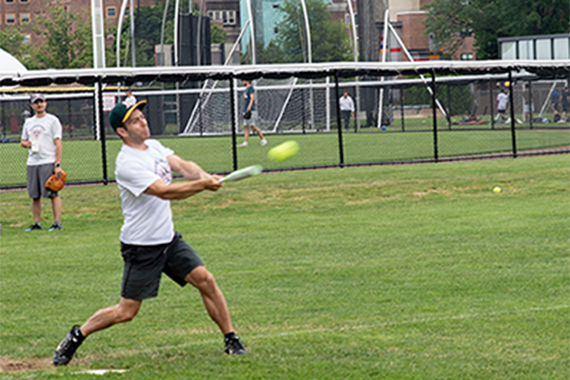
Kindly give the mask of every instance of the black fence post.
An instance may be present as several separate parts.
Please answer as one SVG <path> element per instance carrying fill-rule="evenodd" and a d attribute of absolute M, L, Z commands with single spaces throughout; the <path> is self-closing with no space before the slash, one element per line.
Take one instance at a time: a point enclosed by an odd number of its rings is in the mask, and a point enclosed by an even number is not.
<path fill-rule="evenodd" d="M 233 166 L 233 170 L 237 170 L 238 166 L 237 155 L 237 138 L 236 131 L 237 127 L 236 122 L 235 102 L 234 85 L 234 78 L 232 77 L 229 79 L 230 83 L 230 105 L 231 117 L 232 139 L 232 150 Z"/>
<path fill-rule="evenodd" d="M 512 147 L 513 151 L 513 158 L 517 158 L 516 136 L 515 131 L 515 123 L 514 100 L 513 86 L 512 75 L 512 71 L 509 69 L 508 73 L 509 89 L 510 114 L 511 122 Z"/>
<path fill-rule="evenodd" d="M 339 143 L 339 157 L 340 161 L 339 165 L 341 168 L 344 167 L 344 160 L 343 143 L 342 128 L 340 108 L 339 101 L 340 97 L 339 86 L 338 73 L 339 72 L 335 71 L 335 96 L 336 94 L 335 100 L 335 104 L 337 116 L 338 139 Z"/>
<path fill-rule="evenodd" d="M 306 134 L 306 125 L 305 127 L 306 122 L 305 107 L 306 107 L 305 96 L 305 91 L 303 88 L 301 91 L 302 99 L 302 103 L 303 105 L 302 110 L 303 108 L 302 117 L 302 133 L 305 134 Z"/>
<path fill-rule="evenodd" d="M 405 130 L 405 121 L 404 102 L 404 87 L 401 87 L 400 90 L 400 101 L 401 119 L 401 128 L 404 133 Z"/>
<path fill-rule="evenodd" d="M 439 157 L 438 156 L 438 145 L 437 122 L 437 115 L 436 92 L 436 82 L 435 71 L 432 71 L 431 76 L 432 74 L 432 106 L 433 124 L 434 152 L 434 156 L 435 162 L 438 162 Z"/>
<path fill-rule="evenodd" d="M 1 113 L 0 125 L 2 125 L 3 135 L 4 138 L 6 138 L 7 132 L 7 125 L 5 122 L 5 110 L 6 106 L 2 105 L 2 107 L 0 107 Z"/>
<path fill-rule="evenodd" d="M 451 130 L 452 128 L 452 124 L 451 120 L 452 110 L 451 93 L 450 88 L 451 88 L 451 84 L 447 84 L 447 96 L 448 100 L 446 109 L 448 114 L 447 121 L 448 119 L 448 129 Z"/>
<path fill-rule="evenodd" d="M 103 93 L 102 95 L 103 87 L 101 78 L 99 78 L 96 87 L 97 105 L 99 117 L 98 120 L 99 124 L 98 127 L 100 132 L 101 148 L 102 159 L 103 169 L 103 184 L 107 186 L 108 182 L 107 161 L 106 146 L 105 123 L 103 117 L 104 117 L 103 104 Z"/>
<path fill-rule="evenodd" d="M 533 82 L 529 81 L 527 87 L 528 91 L 529 117 L 529 127 L 532 131 L 533 127 L 533 119 L 534 115 L 533 110 L 534 105 L 532 93 L 532 83 Z"/>
<path fill-rule="evenodd" d="M 492 129 L 496 128 L 495 127 L 494 103 L 493 84 L 493 82 L 489 81 L 489 89 L 490 99 L 489 97 L 490 102 L 490 106 L 491 124 L 491 129 Z"/>
<path fill-rule="evenodd" d="M 203 134 L 203 127 L 202 110 L 203 112 L 202 103 L 202 91 L 199 95 L 199 113 L 200 135 L 202 138 Z"/>

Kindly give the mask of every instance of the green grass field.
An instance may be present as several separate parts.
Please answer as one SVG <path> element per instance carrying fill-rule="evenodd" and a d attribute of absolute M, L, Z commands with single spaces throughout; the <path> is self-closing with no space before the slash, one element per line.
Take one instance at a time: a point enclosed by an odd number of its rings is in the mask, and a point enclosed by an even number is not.
<path fill-rule="evenodd" d="M 136 320 L 90 336 L 69 366 L 55 369 L 48 366 L 54 349 L 73 324 L 80 324 L 99 308 L 118 303 L 122 268 L 118 239 L 122 218 L 116 186 L 69 187 L 62 191 L 64 231 L 24 233 L 31 220 L 31 206 L 25 192 L 1 193 L 0 320 L 0 365 L 30 370 L 0 373 L 0 379 L 93 379 L 101 377 L 76 373 L 88 369 L 128 369 L 126 374 L 110 374 L 102 378 L 127 379 L 567 379 L 570 367 L 569 193 L 570 155 L 400 166 L 379 166 L 265 174 L 245 181 L 227 184 L 217 193 L 203 193 L 184 201 L 172 202 L 175 226 L 200 254 L 224 291 L 235 327 L 251 353 L 240 358 L 223 355 L 222 337 L 206 314 L 197 291 L 188 286 L 182 290 L 165 277 L 158 298 L 145 301 Z M 51 208 L 44 203 L 43 226 L 51 224 Z M 503 193 L 493 193 L 494 186 L 501 186 Z"/>
<path fill-rule="evenodd" d="M 338 138 L 337 132 L 327 133 L 266 135 L 269 141 L 268 146 L 260 147 L 258 136 L 251 136 L 250 147 L 238 149 L 238 166 L 243 167 L 255 164 L 261 164 L 268 169 L 338 165 L 340 161 Z M 420 132 L 398 133 L 396 128 L 385 132 L 371 127 L 359 133 L 348 133 L 343 135 L 344 163 L 352 164 L 405 161 L 420 159 L 434 159 L 433 132 L 426 130 Z M 443 126 L 438 135 L 438 154 L 440 158 L 512 151 L 512 139 L 510 130 L 481 130 L 447 131 Z M 185 138 L 166 138 L 160 139 L 164 145 L 170 147 L 183 158 L 194 160 L 210 172 L 230 172 L 233 168 L 231 135 L 219 137 Z M 62 165 L 68 176 L 70 182 L 103 180 L 103 173 L 101 143 L 93 140 L 64 140 L 63 145 Z M 0 174 L 0 186 L 26 185 L 26 165 L 27 151 L 16 144 L 0 144 L 0 160 L 2 167 Z M 517 151 L 544 149 L 570 146 L 570 130 L 535 130 L 523 129 L 516 132 Z M 291 138 L 299 142 L 301 150 L 299 155 L 282 163 L 269 162 L 266 155 L 269 149 Z M 119 139 L 108 139 L 106 146 L 108 179 L 113 179 L 115 158 L 121 146 Z M 238 143 L 244 138 L 240 135 Z"/>

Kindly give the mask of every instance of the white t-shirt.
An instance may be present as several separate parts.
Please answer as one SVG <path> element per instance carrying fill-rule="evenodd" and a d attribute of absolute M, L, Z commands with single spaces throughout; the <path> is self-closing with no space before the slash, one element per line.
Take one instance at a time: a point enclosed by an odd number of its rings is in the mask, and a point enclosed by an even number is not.
<path fill-rule="evenodd" d="M 507 106 L 509 99 L 508 95 L 502 92 L 500 92 L 497 96 L 498 106 L 498 110 L 505 110 Z"/>
<path fill-rule="evenodd" d="M 52 114 L 46 113 L 43 117 L 39 118 L 35 116 L 26 120 L 23 127 L 22 136 L 22 140 L 27 140 L 31 141 L 33 146 L 29 150 L 27 165 L 31 166 L 47 164 L 53 164 L 56 158 L 55 153 L 57 149 L 53 140 L 57 138 L 62 139 L 62 126 L 58 118 Z"/>
<path fill-rule="evenodd" d="M 354 112 L 355 109 L 354 104 L 354 103 L 351 97 L 349 96 L 346 97 L 346 99 L 343 95 L 339 100 L 340 110 L 343 111 L 350 111 Z"/>
<path fill-rule="evenodd" d="M 132 95 L 128 97 L 123 101 L 123 103 L 125 106 L 125 107 L 129 108 L 135 105 L 137 102 L 136 98 Z"/>
<path fill-rule="evenodd" d="M 149 195 L 143 193 L 151 184 L 161 178 L 168 186 L 172 180 L 171 168 L 166 157 L 175 153 L 170 149 L 165 147 L 156 140 L 149 139 L 144 142 L 149 147 L 145 150 L 135 149 L 123 144 L 122 148 L 117 157 L 115 175 L 120 191 L 124 221 L 121 231 L 120 241 L 127 244 L 140 245 L 154 245 L 168 243 L 174 238 L 174 229 L 170 201 L 161 199 L 155 196 Z"/>

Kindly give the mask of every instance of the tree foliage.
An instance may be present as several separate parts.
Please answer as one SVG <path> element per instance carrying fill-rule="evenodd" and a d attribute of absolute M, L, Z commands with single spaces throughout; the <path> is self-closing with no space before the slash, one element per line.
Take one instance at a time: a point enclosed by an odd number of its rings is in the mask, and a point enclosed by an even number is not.
<path fill-rule="evenodd" d="M 211 38 L 211 42 L 212 44 L 217 43 L 222 43 L 226 42 L 227 38 L 227 34 L 223 29 L 223 28 L 215 24 L 211 24 L 210 31 Z"/>
<path fill-rule="evenodd" d="M 62 7 L 46 4 L 47 13 L 36 15 L 35 20 L 37 25 L 33 31 L 46 39 L 44 44 L 38 48 L 30 44 L 24 44 L 21 30 L 17 27 L 9 27 L 0 33 L 0 46 L 5 50 L 20 60 L 28 69 L 67 68 L 80 68 L 92 66 L 92 46 L 91 31 L 89 19 L 85 14 L 74 14 L 65 12 Z"/>
<path fill-rule="evenodd" d="M 161 32 L 165 1 L 151 6 L 139 7 L 135 10 L 135 33 L 136 67 L 155 66 L 155 53 L 154 46 L 160 44 L 161 40 Z M 130 28 L 130 14 L 123 23 L 121 35 L 121 66 L 132 65 L 131 53 Z M 164 44 L 172 44 L 174 40 L 174 2 L 171 1 L 167 12 L 164 35 Z M 227 36 L 223 28 L 211 23 L 210 29 L 211 43 L 220 43 L 225 42 Z M 180 12 L 182 14 L 188 13 L 188 8 L 183 1 Z M 116 66 L 116 44 L 112 60 Z M 194 5 L 193 13 L 195 16 L 199 14 L 198 10 Z M 116 28 L 114 33 L 116 36 Z"/>
<path fill-rule="evenodd" d="M 165 3 L 158 3 L 158 4 L 150 6 L 136 8 L 134 13 L 135 27 L 135 36 L 136 66 L 155 66 L 155 59 L 154 46 L 160 44 L 161 40 L 161 33 L 162 21 Z M 121 66 L 132 66 L 131 39 L 131 19 L 129 14 L 122 24 L 120 58 L 121 56 Z M 164 37 L 164 44 L 172 44 L 173 40 L 173 27 L 174 7 L 170 6 L 167 13 Z M 117 40 L 115 40 L 115 44 L 112 61 L 116 66 L 116 44 Z M 114 33 L 116 36 L 116 28 Z"/>
<path fill-rule="evenodd" d="M 282 63 L 286 62 L 284 55 L 281 49 L 273 39 L 267 46 L 260 42 L 256 42 L 256 64 L 271 64 Z M 241 64 L 251 64 L 251 48 L 248 44 L 246 53 L 241 55 L 241 59 L 240 60 Z"/>
<path fill-rule="evenodd" d="M 351 60 L 351 46 L 349 34 L 346 26 L 340 21 L 332 21 L 331 16 L 324 1 L 320 0 L 306 0 L 307 10 L 311 35 L 312 55 L 312 62 L 327 62 Z M 308 56 L 304 18 L 301 3 L 295 0 L 285 0 L 281 7 L 284 17 L 276 26 L 279 32 L 277 37 L 276 44 L 283 54 L 283 62 L 308 62 Z"/>
<path fill-rule="evenodd" d="M 28 68 L 30 68 L 31 48 L 31 44 L 28 43 L 26 44 L 23 43 L 23 36 L 18 26 L 8 26 L 4 31 L 0 31 L 0 48 L 1 48 L 9 53 L 19 60 L 22 64 Z"/>
<path fill-rule="evenodd" d="M 48 4 L 46 7 L 48 11 L 45 16 L 40 14 L 36 18 L 37 26 L 34 31 L 42 35 L 46 38 L 46 43 L 38 48 L 31 48 L 32 52 L 30 60 L 30 68 L 44 69 L 51 68 L 80 68 L 92 66 L 93 56 L 92 48 L 91 27 L 90 18 L 83 13 L 77 14 L 66 12 L 62 7 L 56 6 L 52 6 Z"/>
<path fill-rule="evenodd" d="M 476 40 L 477 56 L 481 59 L 489 59 L 498 58 L 498 48 L 497 39 L 501 37 L 568 33 L 569 29 L 568 0 L 434 0 L 425 6 L 429 14 L 426 21 L 426 33 L 433 33 L 435 42 L 442 46 L 447 55 L 453 55 L 461 43 L 461 36 L 472 33 Z"/>

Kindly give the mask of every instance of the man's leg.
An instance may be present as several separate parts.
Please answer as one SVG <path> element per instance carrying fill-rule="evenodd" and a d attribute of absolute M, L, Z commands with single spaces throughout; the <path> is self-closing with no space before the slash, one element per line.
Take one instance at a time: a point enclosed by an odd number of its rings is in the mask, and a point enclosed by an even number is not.
<path fill-rule="evenodd" d="M 32 199 L 32 209 L 34 222 L 38 222 L 37 223 L 41 222 L 41 198 L 36 198 Z"/>
<path fill-rule="evenodd" d="M 61 216 L 62 204 L 61 199 L 58 195 L 57 197 L 53 197 L 51 198 L 53 214 L 54 218 L 54 223 L 60 223 L 61 221 Z"/>
<path fill-rule="evenodd" d="M 58 346 L 53 357 L 53 362 L 55 366 L 63 365 L 67 365 L 72 359 L 76 351 L 88 335 L 106 328 L 110 327 L 115 324 L 132 320 L 140 308 L 142 301 L 138 300 L 133 300 L 122 298 L 119 304 L 108 308 L 99 310 L 80 327 L 78 326 L 73 327 Z"/>
<path fill-rule="evenodd" d="M 238 146 L 246 146 L 248 145 L 249 133 L 249 128 L 248 126 L 244 126 L 244 142 Z"/>
<path fill-rule="evenodd" d="M 199 266 L 190 272 L 184 279 L 187 282 L 197 288 L 200 292 L 205 306 L 210 317 L 219 327 L 223 334 L 227 334 L 233 332 L 233 330 L 226 301 L 213 276 L 204 266 Z"/>
<path fill-rule="evenodd" d="M 130 322 L 137 315 L 143 300 L 133 300 L 122 297 L 119 304 L 118 304 L 98 311 L 83 324 L 80 328 L 81 333 L 86 337 L 93 333 L 110 327 L 118 323 Z"/>
<path fill-rule="evenodd" d="M 264 140 L 264 137 L 260 129 L 256 126 L 252 126 L 252 129 L 255 130 L 255 131 L 259 136 L 261 140 Z"/>
<path fill-rule="evenodd" d="M 205 306 L 212 320 L 217 324 L 224 335 L 224 341 L 225 345 L 224 349 L 225 353 L 233 355 L 242 355 L 248 353 L 238 336 L 236 336 L 233 330 L 226 301 L 213 276 L 203 265 L 197 267 L 185 276 L 184 280 L 197 288 L 200 292 Z"/>

